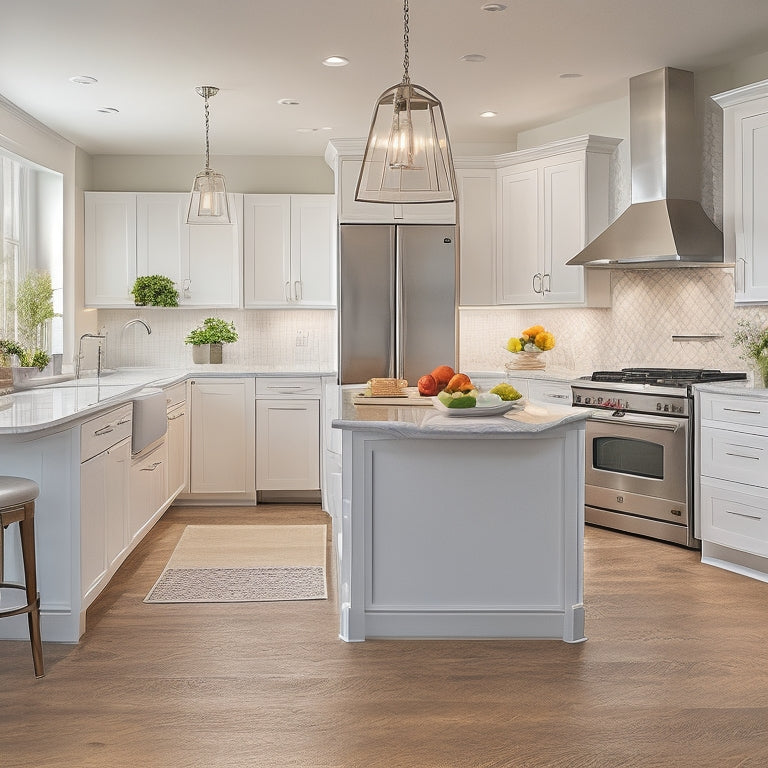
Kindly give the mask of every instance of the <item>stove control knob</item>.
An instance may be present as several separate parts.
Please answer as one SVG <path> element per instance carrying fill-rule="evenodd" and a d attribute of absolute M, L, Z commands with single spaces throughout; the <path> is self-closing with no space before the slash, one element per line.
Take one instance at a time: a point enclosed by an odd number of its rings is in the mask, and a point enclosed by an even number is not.
<path fill-rule="evenodd" d="M 574 400 L 577 403 L 581 403 L 582 401 L 582 396 L 580 395 L 575 395 Z"/>
<path fill-rule="evenodd" d="M 665 404 L 664 407 L 664 412 L 669 412 L 670 408 L 668 404 Z"/>
<path fill-rule="evenodd" d="M 592 398 L 590 397 L 586 397 L 585 400 L 585 404 L 589 405 L 590 404 L 592 403 Z"/>
<path fill-rule="evenodd" d="M 656 409 L 657 411 L 661 411 L 662 410 L 662 406 L 661 403 L 657 403 L 656 405 Z"/>

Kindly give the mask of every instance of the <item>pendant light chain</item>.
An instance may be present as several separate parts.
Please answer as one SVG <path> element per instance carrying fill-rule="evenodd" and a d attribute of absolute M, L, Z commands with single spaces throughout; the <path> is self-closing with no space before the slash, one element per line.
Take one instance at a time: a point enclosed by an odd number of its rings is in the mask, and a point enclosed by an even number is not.
<path fill-rule="evenodd" d="M 209 170 L 209 110 L 208 95 L 206 91 L 204 96 L 205 110 L 205 166 L 206 170 Z"/>
<path fill-rule="evenodd" d="M 403 11 L 404 15 L 404 58 L 403 63 L 404 67 L 403 84 L 410 84 L 409 69 L 409 7 L 408 0 L 404 0 L 404 7 Z"/>

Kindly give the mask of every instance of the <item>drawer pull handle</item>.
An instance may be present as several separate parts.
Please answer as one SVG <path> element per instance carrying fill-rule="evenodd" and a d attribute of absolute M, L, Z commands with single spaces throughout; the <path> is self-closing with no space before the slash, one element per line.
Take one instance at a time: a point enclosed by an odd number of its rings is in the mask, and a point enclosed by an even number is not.
<path fill-rule="evenodd" d="M 150 467 L 145 467 L 140 470 L 142 471 L 149 471 L 153 472 L 163 463 L 161 462 L 154 462 L 152 466 Z"/>
<path fill-rule="evenodd" d="M 104 435 L 110 433 L 114 430 L 114 425 L 111 424 L 94 431 L 94 436 L 99 436 Z"/>
<path fill-rule="evenodd" d="M 749 410 L 741 409 L 737 408 L 723 407 L 723 410 L 731 412 L 738 413 L 753 415 L 761 415 L 763 411 L 759 410 Z"/>
<path fill-rule="evenodd" d="M 725 455 L 739 458 L 750 459 L 759 461 L 761 457 L 728 452 L 727 451 Z"/>
<path fill-rule="evenodd" d="M 752 515 L 745 513 L 739 512 L 732 510 L 726 509 L 725 512 L 732 515 L 759 521 L 763 518 L 757 515 Z"/>
<path fill-rule="evenodd" d="M 131 422 L 132 418 L 128 416 L 116 422 L 116 426 L 118 426 Z"/>
<path fill-rule="evenodd" d="M 548 397 L 554 399 L 570 399 L 570 395 L 565 394 L 547 393 L 546 392 L 546 397 Z"/>
<path fill-rule="evenodd" d="M 184 416 L 186 412 L 182 412 L 178 414 L 173 416 L 169 416 L 167 417 L 169 422 L 170 421 L 175 420 Z"/>

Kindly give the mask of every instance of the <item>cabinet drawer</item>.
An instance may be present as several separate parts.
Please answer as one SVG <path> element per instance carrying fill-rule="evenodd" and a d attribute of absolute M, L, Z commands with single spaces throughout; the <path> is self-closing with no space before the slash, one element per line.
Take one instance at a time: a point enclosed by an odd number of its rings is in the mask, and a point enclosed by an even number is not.
<path fill-rule="evenodd" d="M 186 382 L 181 382 L 164 389 L 166 400 L 166 408 L 171 409 L 186 401 Z"/>
<path fill-rule="evenodd" d="M 745 433 L 707 427 L 702 427 L 701 432 L 701 475 L 762 487 L 768 487 L 768 437 L 758 436 Z"/>
<path fill-rule="evenodd" d="M 530 400 L 546 403 L 559 404 L 565 406 L 572 405 L 572 392 L 570 383 L 531 379 L 528 382 L 528 396 Z"/>
<path fill-rule="evenodd" d="M 280 396 L 320 397 L 321 391 L 321 382 L 319 378 L 307 377 L 264 377 L 256 379 L 256 397 L 267 396 L 271 397 Z"/>
<path fill-rule="evenodd" d="M 723 426 L 735 424 L 768 428 L 768 400 L 755 398 L 741 397 L 733 397 L 701 393 L 701 414 L 703 419 L 719 422 L 723 422 Z"/>
<path fill-rule="evenodd" d="M 121 407 L 100 415 L 83 423 L 81 427 L 81 463 L 111 447 L 132 434 L 132 404 L 129 403 Z"/>
<path fill-rule="evenodd" d="M 728 484 L 710 484 L 702 482 L 700 504 L 701 512 L 701 535 L 704 540 L 759 555 L 768 556 L 768 493 L 755 490 L 755 495 L 738 490 Z"/>

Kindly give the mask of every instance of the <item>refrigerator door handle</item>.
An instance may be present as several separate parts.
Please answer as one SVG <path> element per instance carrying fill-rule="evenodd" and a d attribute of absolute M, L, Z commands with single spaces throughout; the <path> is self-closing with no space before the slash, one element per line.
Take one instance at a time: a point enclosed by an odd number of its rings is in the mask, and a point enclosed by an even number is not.
<path fill-rule="evenodd" d="M 394 265 L 395 270 L 394 281 L 394 305 L 392 309 L 395 320 L 394 328 L 392 328 L 394 349 L 393 361 L 394 368 L 389 375 L 398 378 L 404 378 L 404 354 L 406 346 L 406 334 L 404 304 L 403 270 L 401 232 L 398 227 L 396 234 L 396 247 Z"/>

